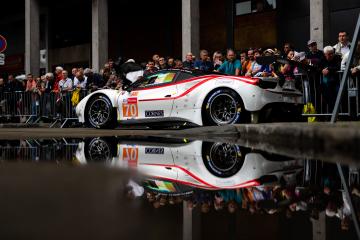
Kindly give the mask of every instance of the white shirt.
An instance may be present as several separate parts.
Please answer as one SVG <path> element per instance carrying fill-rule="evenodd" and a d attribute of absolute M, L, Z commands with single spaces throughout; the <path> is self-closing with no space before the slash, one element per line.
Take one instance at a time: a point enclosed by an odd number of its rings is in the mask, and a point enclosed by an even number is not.
<path fill-rule="evenodd" d="M 74 78 L 74 82 L 73 84 L 75 85 L 72 85 L 76 88 L 79 83 L 81 85 L 79 86 L 83 89 L 86 89 L 87 83 L 87 78 L 88 77 L 84 76 L 84 81 L 80 82 L 79 79 L 78 80 L 75 76 Z"/>
<path fill-rule="evenodd" d="M 350 51 L 350 44 L 349 41 L 346 45 L 340 44 L 342 43 L 338 43 L 332 47 L 335 48 L 335 52 L 338 54 L 341 54 L 342 56 L 342 57 Z"/>
<path fill-rule="evenodd" d="M 59 83 L 60 90 L 63 91 L 63 90 L 68 88 L 72 88 L 73 85 L 72 80 L 73 79 L 68 78 L 67 79 L 63 80 L 65 79 L 60 80 Z"/>
<path fill-rule="evenodd" d="M 345 54 L 344 54 L 342 58 L 341 65 L 341 70 L 344 71 L 346 66 L 347 60 L 348 62 L 349 52 Z"/>

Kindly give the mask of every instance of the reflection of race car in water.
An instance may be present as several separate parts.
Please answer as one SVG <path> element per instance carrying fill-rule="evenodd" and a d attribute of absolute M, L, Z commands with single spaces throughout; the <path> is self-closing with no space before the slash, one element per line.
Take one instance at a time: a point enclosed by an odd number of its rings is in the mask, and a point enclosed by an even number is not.
<path fill-rule="evenodd" d="M 155 179 L 149 186 L 160 189 L 170 191 L 176 187 L 164 184 L 163 182 L 171 182 L 188 186 L 214 190 L 221 189 L 231 189 L 254 186 L 277 182 L 282 178 L 288 182 L 297 175 L 302 169 L 302 161 L 298 161 L 284 158 L 280 156 L 251 151 L 235 144 L 223 143 L 211 143 L 199 141 L 187 142 L 175 142 L 164 141 L 163 143 L 132 141 L 120 142 L 108 141 L 101 138 L 95 138 L 86 143 L 80 143 L 76 155 L 77 159 L 83 163 L 90 161 L 105 161 L 108 166 L 125 169 L 134 169 L 152 179 Z M 161 182 L 156 182 L 156 180 L 164 180 Z"/>
<path fill-rule="evenodd" d="M 172 70 L 162 70 L 140 79 L 130 85 L 125 91 L 121 91 L 109 89 L 101 90 L 92 93 L 80 101 L 76 108 L 76 113 L 80 122 L 94 128 L 111 128 L 116 126 L 117 122 L 121 124 L 144 124 L 156 127 L 176 126 L 186 123 L 197 126 L 210 125 L 220 125 L 231 124 L 248 121 L 250 115 L 254 123 L 258 121 L 261 112 L 265 115 L 270 114 L 268 110 L 280 109 L 283 117 L 287 112 L 293 113 L 297 116 L 301 116 L 302 93 L 296 90 L 289 91 L 279 86 L 277 79 L 240 77 L 215 74 L 210 74 L 194 71 Z"/>

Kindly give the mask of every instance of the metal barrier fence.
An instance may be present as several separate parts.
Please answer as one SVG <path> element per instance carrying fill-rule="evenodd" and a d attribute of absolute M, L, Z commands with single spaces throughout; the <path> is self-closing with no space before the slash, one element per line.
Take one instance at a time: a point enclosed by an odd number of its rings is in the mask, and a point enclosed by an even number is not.
<path fill-rule="evenodd" d="M 313 105 L 315 112 L 307 112 L 303 114 L 303 116 L 312 117 L 330 117 L 332 113 L 335 103 L 340 81 L 344 73 L 341 71 L 339 71 L 335 81 L 329 84 L 324 82 L 323 76 L 319 73 L 302 74 L 298 74 L 295 76 L 297 80 L 302 82 L 304 100 L 304 104 L 309 103 Z M 339 116 L 344 116 L 349 117 L 356 118 L 360 117 L 360 109 L 359 86 L 360 77 L 349 76 L 346 82 L 346 91 L 342 98 L 340 107 Z"/>
<path fill-rule="evenodd" d="M 78 141 L 74 142 L 68 142 L 64 139 L 60 140 L 53 139 L 49 139 L 40 141 L 32 139 L 28 140 L 19 140 L 8 142 L 0 141 L 0 161 L 11 161 L 34 162 L 40 161 L 43 162 L 71 162 L 78 147 Z"/>
<path fill-rule="evenodd" d="M 15 92 L 8 92 L 0 93 L 0 120 L 7 120 L 13 122 L 37 123 L 41 120 L 49 121 L 52 128 L 57 123 L 61 123 L 61 127 L 63 127 L 70 121 L 76 121 L 77 117 L 75 113 L 75 106 L 77 105 L 72 102 L 72 98 L 75 91 L 68 91 L 60 93 L 51 92 L 49 93 L 42 93 L 17 91 Z M 82 90 L 77 92 L 79 101 L 88 94 L 88 90 Z"/>

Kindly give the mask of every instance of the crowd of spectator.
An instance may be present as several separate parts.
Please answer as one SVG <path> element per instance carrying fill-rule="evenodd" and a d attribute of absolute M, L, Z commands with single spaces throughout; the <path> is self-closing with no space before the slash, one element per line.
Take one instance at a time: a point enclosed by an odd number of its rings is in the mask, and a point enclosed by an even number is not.
<path fill-rule="evenodd" d="M 34 76 L 29 72 L 25 78 L 20 80 L 11 75 L 5 80 L 0 77 L 0 93 L 19 91 L 32 92 L 34 101 L 45 93 L 53 93 L 58 94 L 79 89 L 89 91 L 95 91 L 101 88 L 122 89 L 122 87 L 136 81 L 139 77 L 148 75 L 163 69 L 196 69 L 207 72 L 213 71 L 236 76 L 259 77 L 275 77 L 281 80 L 284 88 L 293 89 L 295 85 L 294 80 L 294 75 L 311 71 L 322 79 L 320 86 L 325 101 L 331 108 L 334 104 L 339 84 L 339 70 L 344 70 L 350 50 L 350 43 L 346 32 L 339 32 L 338 41 L 335 45 L 324 47 L 323 51 L 317 48 L 317 41 L 311 40 L 307 41 L 308 51 L 299 53 L 293 45 L 285 42 L 282 51 L 276 48 L 270 49 L 251 48 L 240 52 L 239 58 L 234 50 L 229 49 L 224 53 L 216 50 L 212 55 L 206 50 L 201 50 L 198 58 L 190 52 L 186 54 L 184 61 L 173 57 L 164 57 L 156 54 L 146 63 L 137 64 L 133 59 L 129 59 L 124 66 L 115 66 L 114 61 L 110 59 L 97 74 L 91 68 L 73 68 L 70 73 L 59 65 L 54 71 L 41 76 Z M 358 44 L 356 57 L 351 68 L 351 74 L 355 77 L 360 75 L 360 44 Z M 287 61 L 261 64 L 260 57 L 277 57 Z"/>

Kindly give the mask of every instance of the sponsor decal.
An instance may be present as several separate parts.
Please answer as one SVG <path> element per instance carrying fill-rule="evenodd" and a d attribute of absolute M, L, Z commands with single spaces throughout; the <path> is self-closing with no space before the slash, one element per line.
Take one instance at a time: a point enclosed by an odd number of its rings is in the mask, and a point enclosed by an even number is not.
<path fill-rule="evenodd" d="M 164 154 L 164 148 L 145 148 L 145 154 Z"/>
<path fill-rule="evenodd" d="M 122 109 L 123 117 L 132 117 L 130 118 L 138 117 L 138 109 L 137 98 L 129 98 L 127 99 L 123 99 Z"/>
<path fill-rule="evenodd" d="M 145 117 L 164 117 L 164 110 L 147 110 L 149 111 L 145 111 Z"/>
<path fill-rule="evenodd" d="M 138 105 L 136 104 L 123 103 L 122 106 L 123 117 L 138 117 Z"/>
<path fill-rule="evenodd" d="M 133 104 L 137 103 L 137 98 L 136 97 L 134 98 L 135 97 L 131 97 L 127 99 L 129 104 Z"/>
<path fill-rule="evenodd" d="M 123 161 L 124 161 L 128 162 L 128 166 L 131 167 L 136 167 L 138 162 L 138 148 L 130 147 L 126 148 L 123 148 L 123 152 L 122 157 Z"/>

